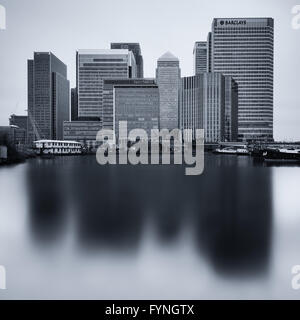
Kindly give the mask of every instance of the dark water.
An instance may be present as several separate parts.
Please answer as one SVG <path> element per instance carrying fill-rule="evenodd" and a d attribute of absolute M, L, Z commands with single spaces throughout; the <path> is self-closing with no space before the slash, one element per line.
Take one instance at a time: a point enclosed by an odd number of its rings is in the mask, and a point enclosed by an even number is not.
<path fill-rule="evenodd" d="M 0 290 L 0 299 L 13 298 L 57 298 L 137 299 L 152 298 L 180 299 L 233 298 L 300 298 L 300 292 L 291 288 L 291 267 L 300 263 L 300 167 L 272 167 L 254 163 L 250 157 L 205 155 L 205 172 L 200 176 L 185 176 L 184 166 L 99 166 L 93 156 L 65 157 L 50 159 L 35 159 L 21 165 L 0 168 L 0 264 L 5 266 L 7 274 L 7 291 Z"/>

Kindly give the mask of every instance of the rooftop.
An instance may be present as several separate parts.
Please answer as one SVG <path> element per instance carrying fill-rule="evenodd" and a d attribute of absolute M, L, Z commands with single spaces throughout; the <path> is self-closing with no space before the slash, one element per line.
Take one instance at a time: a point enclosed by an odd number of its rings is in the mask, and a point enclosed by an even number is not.
<path fill-rule="evenodd" d="M 46 139 L 42 140 L 38 140 L 33 142 L 36 143 L 64 143 L 79 144 L 81 143 L 76 141 L 60 140 L 49 140 Z"/>
<path fill-rule="evenodd" d="M 79 49 L 78 52 L 78 54 L 92 54 L 90 55 L 99 54 L 128 54 L 129 52 L 129 50 L 127 49 Z"/>
<path fill-rule="evenodd" d="M 158 61 L 179 61 L 179 59 L 170 52 L 168 51 L 159 58 Z"/>

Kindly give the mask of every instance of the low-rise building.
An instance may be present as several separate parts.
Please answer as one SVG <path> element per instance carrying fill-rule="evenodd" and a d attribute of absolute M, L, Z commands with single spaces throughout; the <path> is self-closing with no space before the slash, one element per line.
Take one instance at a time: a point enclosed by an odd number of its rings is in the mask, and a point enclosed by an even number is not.
<path fill-rule="evenodd" d="M 10 126 L 0 126 L 0 144 L 3 145 L 17 146 L 20 145 L 24 146 L 26 143 L 26 130 L 17 126 L 13 125 L 8 125 Z"/>
<path fill-rule="evenodd" d="M 28 116 L 24 115 L 18 115 L 12 114 L 9 119 L 9 125 L 12 125 L 17 126 L 22 129 L 25 129 L 27 132 L 27 126 Z"/>

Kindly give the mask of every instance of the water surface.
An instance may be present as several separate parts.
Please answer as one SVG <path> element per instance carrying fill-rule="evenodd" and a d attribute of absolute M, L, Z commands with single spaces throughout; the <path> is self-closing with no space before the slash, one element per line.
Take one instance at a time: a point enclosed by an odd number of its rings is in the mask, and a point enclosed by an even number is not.
<path fill-rule="evenodd" d="M 205 172 L 200 176 L 185 176 L 185 167 L 176 165 L 144 166 L 99 166 L 93 156 L 58 157 L 53 159 L 34 159 L 19 165 L 0 168 L 0 264 L 5 266 L 7 273 L 7 291 L 0 291 L 0 299 L 58 299 L 63 298 L 102 299 L 245 299 L 300 298 L 300 292 L 291 288 L 291 267 L 300 263 L 300 166 L 267 166 L 253 162 L 251 157 L 205 154 Z"/>

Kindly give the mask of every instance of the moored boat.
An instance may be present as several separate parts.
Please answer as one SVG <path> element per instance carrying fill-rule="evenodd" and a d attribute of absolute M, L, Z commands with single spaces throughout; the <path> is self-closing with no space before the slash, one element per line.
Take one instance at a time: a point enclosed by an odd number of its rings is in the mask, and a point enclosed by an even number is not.
<path fill-rule="evenodd" d="M 233 148 L 229 147 L 225 147 L 227 148 L 218 148 L 213 151 L 213 153 L 218 154 L 237 154 L 237 150 Z"/>
<path fill-rule="evenodd" d="M 244 148 L 239 148 L 236 150 L 236 154 L 239 155 L 250 155 L 250 153 L 248 149 Z"/>
<path fill-rule="evenodd" d="M 48 140 L 37 140 L 39 141 L 34 141 L 34 149 L 37 155 L 45 157 L 51 157 L 55 155 L 71 155 L 82 154 L 82 144 L 78 142 L 74 141 L 68 141 Z"/>
<path fill-rule="evenodd" d="M 300 163 L 300 150 L 298 149 L 275 149 L 273 150 L 265 150 L 263 154 L 264 161 L 269 162 L 293 162 Z"/>
<path fill-rule="evenodd" d="M 249 155 L 250 153 L 248 149 L 246 148 L 241 148 L 243 147 L 238 148 L 230 147 L 227 147 L 223 148 L 217 148 L 217 149 L 213 151 L 213 153 L 218 154 L 222 154 L 239 155 Z"/>

